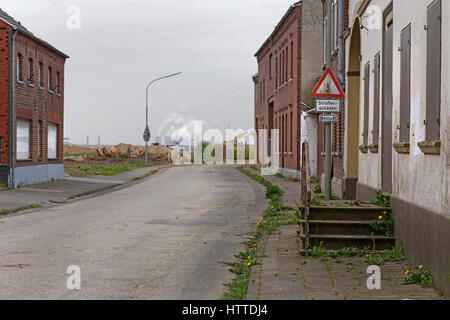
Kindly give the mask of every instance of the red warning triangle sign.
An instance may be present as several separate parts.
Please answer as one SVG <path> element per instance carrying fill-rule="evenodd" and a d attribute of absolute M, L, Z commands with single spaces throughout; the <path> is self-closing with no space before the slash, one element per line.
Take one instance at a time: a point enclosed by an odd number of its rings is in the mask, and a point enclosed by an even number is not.
<path fill-rule="evenodd" d="M 345 94 L 337 81 L 331 69 L 328 67 L 326 71 L 320 80 L 315 87 L 311 96 L 318 98 L 345 98 Z"/>

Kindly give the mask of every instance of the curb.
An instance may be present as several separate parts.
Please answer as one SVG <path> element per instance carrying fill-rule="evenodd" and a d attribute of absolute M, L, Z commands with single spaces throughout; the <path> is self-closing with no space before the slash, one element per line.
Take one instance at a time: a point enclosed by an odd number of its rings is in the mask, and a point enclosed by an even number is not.
<path fill-rule="evenodd" d="M 155 175 L 161 171 L 169 168 L 172 166 L 164 167 L 150 171 L 150 172 L 138 177 L 132 179 L 128 181 L 97 189 L 85 192 L 74 194 L 64 199 L 58 200 L 51 200 L 45 203 L 33 204 L 16 208 L 11 209 L 7 209 L 8 212 L 4 214 L 0 214 L 0 218 L 4 217 L 25 211 L 33 209 L 39 209 L 30 207 L 34 205 L 39 205 L 41 209 L 41 207 L 50 202 L 51 203 L 59 204 L 66 203 L 71 200 L 75 200 L 75 199 L 89 196 L 111 190 L 141 181 L 147 178 L 149 178 Z"/>

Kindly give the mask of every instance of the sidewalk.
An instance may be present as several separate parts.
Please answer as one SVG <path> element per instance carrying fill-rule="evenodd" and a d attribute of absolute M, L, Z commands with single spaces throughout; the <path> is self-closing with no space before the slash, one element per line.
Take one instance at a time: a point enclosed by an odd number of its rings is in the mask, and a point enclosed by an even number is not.
<path fill-rule="evenodd" d="M 79 197 L 114 188 L 138 179 L 150 173 L 155 170 L 159 170 L 170 167 L 169 165 L 156 166 L 136 169 L 113 176 L 96 176 L 88 178 L 84 178 L 66 177 L 62 180 L 35 185 L 12 190 L 5 190 L 0 192 L 0 211 L 4 210 L 11 211 L 19 211 L 33 205 L 42 205 L 51 202 L 62 202 L 71 198 Z"/>
<path fill-rule="evenodd" d="M 368 265 L 363 257 L 357 256 L 353 257 L 343 256 L 321 260 L 317 258 L 307 257 L 300 255 L 297 232 L 298 225 L 280 226 L 271 236 L 265 236 L 261 241 L 261 263 L 253 268 L 250 278 L 247 296 L 247 300 L 399 300 L 403 299 L 422 300 L 431 300 L 442 299 L 433 288 L 424 288 L 419 285 L 405 285 L 404 273 L 408 268 L 406 261 L 394 262 L 386 262 L 380 266 L 381 270 L 381 290 L 368 290 L 366 284 L 368 278 L 367 269 Z M 299 196 L 300 183 L 291 181 L 273 176 L 264 176 L 264 178 L 277 185 L 284 191 L 283 204 L 295 208 L 295 201 Z M 259 172 L 249 167 L 245 168 L 255 173 Z"/>

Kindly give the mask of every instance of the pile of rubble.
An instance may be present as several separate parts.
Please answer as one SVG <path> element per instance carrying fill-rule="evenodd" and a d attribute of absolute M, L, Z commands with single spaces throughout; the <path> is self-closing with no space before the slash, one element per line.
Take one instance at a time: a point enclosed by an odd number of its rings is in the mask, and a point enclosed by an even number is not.
<path fill-rule="evenodd" d="M 124 144 L 122 143 L 115 146 L 105 147 L 100 147 L 96 149 L 99 158 L 103 159 L 112 158 L 129 158 L 133 159 L 145 157 L 145 147 L 139 146 L 134 146 L 130 144 Z M 149 146 L 149 157 L 150 161 L 171 161 L 170 154 L 171 153 L 170 149 L 165 147 L 159 146 Z"/>

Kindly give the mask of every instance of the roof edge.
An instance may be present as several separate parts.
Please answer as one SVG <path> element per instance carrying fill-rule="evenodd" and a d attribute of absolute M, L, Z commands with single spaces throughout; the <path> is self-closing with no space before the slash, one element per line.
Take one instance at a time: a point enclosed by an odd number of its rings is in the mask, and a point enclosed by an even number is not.
<path fill-rule="evenodd" d="M 272 39 L 274 36 L 279 30 L 283 24 L 289 16 L 293 11 L 302 1 L 300 0 L 291 5 L 287 11 L 277 25 L 270 35 L 264 42 L 258 50 L 254 55 L 254 57 L 257 57 L 265 47 Z"/>
<path fill-rule="evenodd" d="M 32 39 L 51 50 L 56 53 L 66 58 L 66 59 L 70 58 L 68 55 L 57 49 L 56 48 L 45 41 L 36 36 L 30 32 L 26 30 L 21 29 L 21 28 L 14 24 L 1 17 L 0 18 L 1 22 L 2 21 L 11 27 L 16 31 L 21 33 L 26 36 Z"/>

